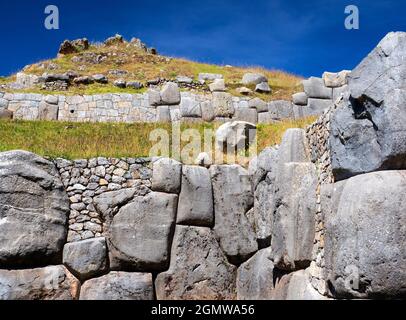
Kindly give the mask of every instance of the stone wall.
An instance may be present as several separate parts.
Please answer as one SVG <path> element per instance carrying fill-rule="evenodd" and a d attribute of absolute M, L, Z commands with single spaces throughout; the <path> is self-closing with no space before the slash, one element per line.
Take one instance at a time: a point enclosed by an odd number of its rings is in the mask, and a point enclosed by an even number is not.
<path fill-rule="evenodd" d="M 252 123 L 270 123 L 284 119 L 295 119 L 322 114 L 323 110 L 330 106 L 333 98 L 342 90 L 341 83 L 329 84 L 337 86 L 333 89 L 325 87 L 323 79 L 311 78 L 303 82 L 306 93 L 300 93 L 293 96 L 294 103 L 281 100 L 277 101 L 265 102 L 258 98 L 240 97 L 235 97 L 228 93 L 220 91 L 204 94 L 196 94 L 189 91 L 181 92 L 177 84 L 169 82 L 160 87 L 150 88 L 145 94 L 111 94 L 66 96 L 62 95 L 47 95 L 24 93 L 0 93 L 0 109 L 9 111 L 13 119 L 32 120 L 52 120 L 82 122 L 122 122 L 131 123 L 138 122 L 217 121 L 223 122 L 230 120 L 246 121 Z"/>

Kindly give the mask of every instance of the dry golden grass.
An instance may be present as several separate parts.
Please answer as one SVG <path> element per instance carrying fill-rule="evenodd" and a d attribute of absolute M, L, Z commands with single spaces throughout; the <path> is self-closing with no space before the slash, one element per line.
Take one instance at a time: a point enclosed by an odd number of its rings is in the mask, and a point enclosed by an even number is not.
<path fill-rule="evenodd" d="M 43 156 L 52 158 L 63 157 L 69 159 L 89 158 L 98 156 L 113 157 L 146 157 L 150 155 L 150 150 L 156 142 L 150 141 L 150 133 L 157 129 L 164 129 L 171 137 L 174 129 L 171 124 L 157 123 L 153 124 L 91 123 L 74 123 L 39 121 L 10 121 L 0 120 L 0 151 L 19 150 L 26 150 Z M 258 126 L 257 148 L 258 152 L 269 146 L 279 144 L 285 131 L 290 128 L 304 128 L 314 121 L 314 117 L 308 119 L 283 121 L 279 123 Z M 214 130 L 220 125 L 216 123 L 191 123 L 189 124 L 182 124 L 180 130 L 183 135 L 188 129 L 193 129 L 199 132 L 203 146 L 204 140 L 204 130 Z M 184 147 L 191 141 L 182 141 L 180 146 Z M 213 146 L 214 139 L 210 142 Z"/>
<path fill-rule="evenodd" d="M 112 82 L 119 78 L 108 74 L 109 70 L 124 70 L 130 73 L 126 76 L 120 77 L 129 80 L 144 81 L 160 77 L 168 79 L 173 79 L 180 75 L 187 76 L 196 79 L 199 73 L 216 73 L 224 75 L 230 93 L 239 96 L 235 89 L 241 86 L 239 83 L 246 72 L 259 72 L 266 75 L 273 90 L 273 94 L 254 94 L 255 97 L 259 97 L 267 101 L 281 99 L 290 100 L 292 94 L 301 90 L 300 77 L 282 71 L 268 70 L 258 67 L 248 67 L 244 68 L 240 67 L 220 66 L 190 61 L 185 59 L 171 58 L 148 54 L 126 43 L 109 47 L 92 45 L 89 50 L 76 54 L 62 56 L 49 61 L 44 61 L 27 67 L 24 71 L 28 73 L 40 75 L 45 72 L 44 65 L 54 64 L 57 68 L 54 72 L 63 73 L 71 70 L 83 75 L 106 74 Z M 75 63 L 71 61 L 74 56 L 84 56 L 89 54 L 95 54 L 105 56 L 106 60 L 98 64 L 94 64 L 86 62 L 80 63 Z M 91 89 L 81 88 L 73 88 L 69 90 L 75 93 L 81 93 L 90 94 L 93 92 L 100 93 L 96 90 L 109 91 L 115 90 L 112 84 Z"/>

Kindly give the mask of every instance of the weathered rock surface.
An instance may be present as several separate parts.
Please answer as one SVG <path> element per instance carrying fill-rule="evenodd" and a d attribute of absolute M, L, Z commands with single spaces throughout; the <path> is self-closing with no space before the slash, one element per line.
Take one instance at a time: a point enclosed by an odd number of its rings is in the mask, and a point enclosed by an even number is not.
<path fill-rule="evenodd" d="M 210 91 L 213 92 L 222 92 L 226 91 L 225 80 L 223 79 L 215 79 L 209 86 Z"/>
<path fill-rule="evenodd" d="M 271 181 L 261 181 L 257 187 L 254 194 L 255 198 L 254 201 L 254 206 L 251 219 L 253 225 L 256 232 L 257 237 L 257 241 L 260 247 L 267 247 L 271 245 L 271 240 L 273 229 L 273 214 L 276 206 L 274 194 L 274 186 Z"/>
<path fill-rule="evenodd" d="M 237 300 L 271 300 L 274 287 L 274 266 L 271 257 L 272 250 L 269 248 L 260 251 L 249 260 L 240 266 L 237 273 Z"/>
<path fill-rule="evenodd" d="M 395 298 L 406 297 L 406 290 L 404 285 L 406 281 L 406 253 L 405 249 L 406 203 L 404 196 L 406 189 L 406 173 L 402 171 L 389 171 L 372 173 L 355 177 L 343 182 L 337 191 L 341 196 L 332 196 L 334 202 L 330 207 L 332 212 L 325 212 L 326 227 L 325 255 L 327 272 L 332 293 L 339 298 Z"/>
<path fill-rule="evenodd" d="M 404 89 L 406 85 L 406 32 L 390 32 L 377 46 L 353 71 L 349 77 L 349 84 L 351 95 L 354 99 L 359 99 L 364 96 L 372 100 L 378 105 L 385 101 L 391 94 L 394 89 Z"/>
<path fill-rule="evenodd" d="M 67 219 L 69 212 L 69 200 L 65 192 L 57 170 L 52 163 L 31 153 L 20 151 L 0 152 L 0 267 L 31 267 L 44 266 L 48 264 L 57 264 L 62 262 L 62 249 L 67 236 Z"/>
<path fill-rule="evenodd" d="M 214 222 L 213 199 L 213 194 L 209 170 L 203 167 L 191 166 L 183 166 L 182 177 L 182 185 L 181 192 L 179 196 L 179 202 L 177 220 L 177 224 L 207 227 L 212 227 Z"/>
<path fill-rule="evenodd" d="M 213 92 L 213 98 L 212 102 L 214 110 L 215 116 L 218 117 L 224 117 L 229 118 L 233 116 L 235 111 L 232 101 L 232 97 L 229 93 L 221 92 Z"/>
<path fill-rule="evenodd" d="M 300 163 L 305 162 L 309 162 L 310 158 L 308 149 L 308 145 L 305 132 L 303 129 L 288 129 L 283 136 L 281 145 L 278 152 L 279 163 L 282 165 L 286 163 L 292 162 L 296 162 Z"/>
<path fill-rule="evenodd" d="M 346 95 L 340 100 L 337 110 L 332 114 L 330 140 L 333 173 L 337 181 L 360 174 L 380 170 L 397 170 L 406 168 L 406 92 L 405 88 L 406 80 L 405 43 L 406 33 L 390 33 L 377 47 L 353 72 L 349 78 L 348 88 L 351 96 Z"/>
<path fill-rule="evenodd" d="M 242 84 L 247 85 L 254 84 L 252 85 L 257 85 L 266 82 L 267 84 L 268 80 L 263 74 L 252 73 L 248 73 L 244 75 L 242 80 Z"/>
<path fill-rule="evenodd" d="M 4 270 L 0 270 L 0 300 L 74 300 L 79 297 L 80 283 L 64 266 L 51 266 L 45 268 L 22 270 L 16 270 L 10 271 Z"/>
<path fill-rule="evenodd" d="M 280 269 L 290 271 L 292 271 L 309 266 L 312 259 L 312 254 L 315 232 L 316 196 L 317 178 L 315 165 L 311 163 L 297 163 L 291 162 L 280 165 L 276 180 L 276 191 L 275 196 L 276 206 L 273 225 L 272 244 L 275 265 Z"/>
<path fill-rule="evenodd" d="M 272 90 L 267 82 L 263 82 L 261 83 L 256 85 L 255 91 L 261 93 L 271 93 L 272 91 Z"/>
<path fill-rule="evenodd" d="M 155 282 L 156 288 L 156 292 L 158 300 L 233 300 L 236 296 L 235 288 L 236 272 L 236 267 L 228 263 L 227 259 L 220 248 L 212 231 L 208 228 L 177 226 L 172 247 L 172 255 L 170 268 L 167 272 L 159 274 Z"/>
<path fill-rule="evenodd" d="M 302 81 L 306 95 L 310 98 L 325 99 L 332 99 L 332 92 L 333 92 L 332 88 L 327 88 L 324 84 L 324 83 L 323 79 L 314 77 L 312 77 L 307 80 Z"/>
<path fill-rule="evenodd" d="M 170 241 L 174 231 L 178 199 L 177 195 L 153 192 L 143 197 L 139 196 L 135 197 L 133 201 L 122 207 L 118 213 L 114 217 L 109 229 L 109 240 L 108 244 L 110 256 L 110 262 L 112 270 L 126 270 L 126 269 L 138 271 L 161 271 L 168 267 L 169 259 Z"/>
<path fill-rule="evenodd" d="M 256 234 L 246 215 L 253 205 L 253 195 L 251 181 L 247 171 L 238 165 L 231 166 L 212 166 L 210 170 L 212 181 L 214 196 L 215 218 L 215 224 L 214 231 L 220 242 L 221 247 L 231 262 L 235 264 L 239 264 L 245 261 L 253 255 L 258 249 L 258 245 L 256 241 Z"/>
<path fill-rule="evenodd" d="M 181 101 L 181 97 L 179 88 L 177 84 L 172 82 L 167 82 L 163 87 L 160 93 L 161 99 L 162 104 L 167 105 L 178 105 Z"/>
<path fill-rule="evenodd" d="M 293 103 L 296 105 L 305 106 L 307 105 L 308 101 L 308 96 L 303 92 L 299 93 L 297 93 L 292 96 Z"/>
<path fill-rule="evenodd" d="M 235 121 L 233 122 L 228 122 L 219 127 L 216 132 L 216 144 L 219 149 L 226 153 L 231 153 L 237 150 L 243 150 L 248 149 L 251 144 L 255 139 L 256 135 L 256 125 L 251 123 L 240 121 Z"/>
<path fill-rule="evenodd" d="M 114 300 L 118 300 L 122 301 L 127 300 L 154 300 L 154 292 L 153 287 L 152 274 L 117 272 L 110 272 L 109 274 L 102 277 L 86 281 L 82 286 L 80 296 L 80 300 L 101 300 L 105 301 Z"/>
<path fill-rule="evenodd" d="M 348 77 L 351 73 L 351 71 L 345 70 L 342 71 L 337 73 L 325 72 L 323 75 L 323 80 L 326 87 L 333 88 L 338 88 L 343 86 L 347 84 L 348 82 Z"/>
<path fill-rule="evenodd" d="M 314 289 L 310 282 L 310 276 L 308 270 L 301 270 L 296 272 L 283 276 L 277 283 L 273 291 L 271 300 L 290 300 L 288 301 L 297 300 L 327 300 L 327 298 L 323 296 Z"/>
<path fill-rule="evenodd" d="M 66 244 L 63 253 L 63 262 L 65 266 L 69 268 L 74 275 L 83 281 L 101 274 L 107 270 L 107 249 L 106 238 L 98 238 L 92 239 Z"/>
<path fill-rule="evenodd" d="M 181 185 L 182 164 L 174 160 L 166 158 L 156 160 L 153 165 L 152 186 L 152 190 L 154 191 L 170 193 L 179 193 Z"/>

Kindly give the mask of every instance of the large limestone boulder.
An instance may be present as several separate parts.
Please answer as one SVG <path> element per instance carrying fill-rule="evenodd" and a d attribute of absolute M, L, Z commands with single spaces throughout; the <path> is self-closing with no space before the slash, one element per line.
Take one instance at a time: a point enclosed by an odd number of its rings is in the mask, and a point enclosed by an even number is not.
<path fill-rule="evenodd" d="M 219 240 L 221 247 L 231 262 L 235 264 L 239 264 L 250 258 L 258 249 L 255 230 L 249 221 L 246 215 L 253 205 L 253 194 L 250 176 L 246 170 L 237 165 L 224 165 L 220 166 L 212 166 L 210 170 L 212 181 L 214 196 L 215 218 L 215 225 L 214 229 L 216 236 Z"/>
<path fill-rule="evenodd" d="M 332 99 L 332 97 L 333 89 L 325 86 L 323 79 L 314 77 L 309 78 L 309 79 L 302 81 L 306 95 L 310 98 L 323 99 Z"/>
<path fill-rule="evenodd" d="M 310 162 L 310 157 L 309 150 L 305 130 L 301 129 L 288 129 L 283 136 L 281 145 L 278 151 L 278 160 L 281 165 L 291 162 L 296 162 L 300 163 L 305 162 Z"/>
<path fill-rule="evenodd" d="M 216 132 L 216 144 L 219 150 L 223 151 L 225 153 L 232 153 L 238 150 L 243 150 L 248 149 L 256 137 L 256 125 L 248 122 L 238 121 L 228 122 L 219 127 Z"/>
<path fill-rule="evenodd" d="M 22 151 L 0 152 L 0 267 L 23 267 L 27 268 L 62 263 L 62 250 L 67 237 L 67 222 L 69 211 L 69 201 L 57 170 L 54 164 L 34 154 Z"/>
<path fill-rule="evenodd" d="M 237 300 L 271 300 L 274 287 L 274 266 L 272 260 L 272 250 L 269 248 L 260 251 L 249 260 L 240 266 L 237 273 Z"/>
<path fill-rule="evenodd" d="M 93 277 L 101 274 L 107 270 L 107 246 L 105 238 L 99 237 L 101 238 L 90 239 L 72 243 L 69 243 L 65 245 L 63 253 L 63 259 L 64 265 L 68 267 L 82 282 Z"/>
<path fill-rule="evenodd" d="M 109 274 L 102 277 L 86 281 L 81 288 L 80 300 L 124 301 L 125 300 L 154 300 L 154 291 L 153 287 L 152 274 L 118 272 L 110 272 Z"/>
<path fill-rule="evenodd" d="M 332 114 L 330 139 L 332 167 L 336 180 L 342 180 L 359 174 L 371 172 L 378 170 L 397 170 L 406 168 L 406 60 L 406 47 L 405 43 L 406 33 L 390 33 L 380 43 L 361 63 L 352 73 L 349 77 L 348 94 L 344 94 L 338 103 L 337 110 Z"/>
<path fill-rule="evenodd" d="M 271 300 L 286 300 L 290 301 L 295 300 L 307 300 L 305 301 L 314 300 L 327 300 L 327 298 L 323 296 L 317 291 L 313 287 L 310 281 L 310 274 L 308 269 L 291 273 L 282 277 L 282 278 L 278 280 L 276 285 L 273 291 Z"/>
<path fill-rule="evenodd" d="M 212 106 L 214 110 L 214 113 L 216 117 L 221 117 L 230 118 L 234 115 L 235 111 L 233 104 L 232 98 L 231 94 L 223 92 L 213 92 L 213 95 Z"/>
<path fill-rule="evenodd" d="M 372 52 L 356 67 L 348 78 L 351 95 L 354 99 L 359 99 L 364 96 L 374 101 L 378 105 L 385 101 L 390 95 L 394 89 L 406 88 L 406 32 L 392 32 L 387 34 Z"/>
<path fill-rule="evenodd" d="M 177 225 L 172 248 L 171 266 L 167 272 L 159 274 L 155 283 L 157 296 L 158 300 L 233 300 L 236 296 L 235 288 L 236 274 L 236 267 L 228 263 L 227 259 L 220 248 L 212 231 L 208 228 L 178 226 Z"/>
<path fill-rule="evenodd" d="M 180 90 L 177 84 L 172 82 L 167 82 L 163 87 L 160 93 L 161 99 L 161 103 L 164 105 L 176 105 L 180 104 L 181 100 Z"/>
<path fill-rule="evenodd" d="M 406 253 L 405 249 L 406 203 L 404 195 L 406 191 L 406 171 L 388 171 L 386 172 L 377 172 L 358 176 L 341 183 L 335 188 L 330 188 L 336 193 L 329 197 L 333 203 L 327 206 L 331 210 L 323 211 L 326 221 L 325 258 L 326 268 L 332 295 L 339 298 L 395 298 L 406 297 Z"/>
<path fill-rule="evenodd" d="M 245 73 L 242 80 L 242 84 L 247 85 L 257 85 L 263 83 L 267 83 L 268 81 L 267 77 L 265 75 L 257 73 Z"/>
<path fill-rule="evenodd" d="M 169 263 L 169 258 L 170 242 L 174 231 L 178 199 L 177 195 L 153 192 L 143 197 L 139 196 L 135 197 L 133 201 L 122 207 L 114 217 L 109 229 L 109 241 L 110 265 L 113 270 L 129 269 L 142 272 L 147 271 L 161 271 L 168 267 Z"/>
<path fill-rule="evenodd" d="M 9 120 L 13 118 L 13 112 L 9 110 L 2 108 L 0 108 L 0 120 L 5 119 Z"/>
<path fill-rule="evenodd" d="M 166 158 L 162 158 L 154 162 L 153 166 L 152 183 L 152 191 L 171 193 L 179 193 L 181 185 L 182 164 L 174 160 Z"/>
<path fill-rule="evenodd" d="M 0 270 L 0 300 L 74 300 L 78 298 L 80 289 L 80 283 L 64 266 L 52 266 L 44 268 L 23 270 L 16 270 L 10 271 L 4 270 Z"/>
<path fill-rule="evenodd" d="M 212 227 L 214 222 L 213 199 L 213 194 L 209 170 L 205 168 L 196 166 L 183 166 L 182 177 L 182 188 L 179 198 L 179 202 L 177 220 L 178 224 L 208 227 Z"/>
<path fill-rule="evenodd" d="M 288 271 L 292 271 L 303 268 L 308 267 L 313 257 L 313 247 L 315 236 L 316 195 L 317 181 L 316 168 L 314 164 L 310 163 L 299 163 L 291 162 L 280 165 L 275 184 L 276 186 L 275 200 L 276 206 L 273 225 L 272 244 L 275 265 L 280 269 Z"/>

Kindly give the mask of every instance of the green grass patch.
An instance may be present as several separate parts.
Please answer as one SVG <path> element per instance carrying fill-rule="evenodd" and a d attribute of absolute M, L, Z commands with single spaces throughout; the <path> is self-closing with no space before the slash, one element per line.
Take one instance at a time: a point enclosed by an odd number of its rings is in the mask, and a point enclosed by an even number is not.
<path fill-rule="evenodd" d="M 148 157 L 151 149 L 156 142 L 150 141 L 150 133 L 156 129 L 164 129 L 171 137 L 173 132 L 171 124 L 156 123 L 152 124 L 140 123 L 131 124 L 117 123 L 76 123 L 41 121 L 12 121 L 0 120 L 0 151 L 21 150 L 29 151 L 45 157 L 54 158 L 61 157 L 69 159 L 91 158 L 99 156 L 112 157 Z M 309 119 L 283 121 L 279 123 L 258 126 L 258 152 L 269 146 L 279 144 L 285 131 L 290 128 L 304 128 L 314 121 L 314 117 Z M 190 129 L 198 130 L 202 139 L 202 146 L 205 128 L 214 130 L 221 124 L 213 123 L 186 123 L 181 125 L 181 132 Z M 182 141 L 182 146 L 186 145 L 189 141 Z"/>

